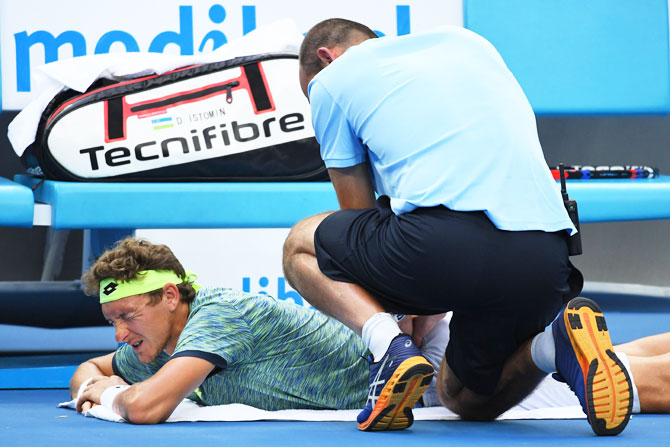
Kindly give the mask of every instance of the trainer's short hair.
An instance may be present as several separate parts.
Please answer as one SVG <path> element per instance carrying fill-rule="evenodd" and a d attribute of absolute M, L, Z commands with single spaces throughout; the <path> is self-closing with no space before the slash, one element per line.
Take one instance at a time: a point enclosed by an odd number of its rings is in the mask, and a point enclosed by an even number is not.
<path fill-rule="evenodd" d="M 345 19 L 337 18 L 333 18 L 320 22 L 309 30 L 302 43 L 299 54 L 299 60 L 305 74 L 310 77 L 316 74 L 323 69 L 325 65 L 318 57 L 316 53 L 319 48 L 323 47 L 332 48 L 336 46 L 341 46 L 347 48 L 351 46 L 362 39 L 374 38 L 378 37 L 370 28 L 360 23 Z"/>

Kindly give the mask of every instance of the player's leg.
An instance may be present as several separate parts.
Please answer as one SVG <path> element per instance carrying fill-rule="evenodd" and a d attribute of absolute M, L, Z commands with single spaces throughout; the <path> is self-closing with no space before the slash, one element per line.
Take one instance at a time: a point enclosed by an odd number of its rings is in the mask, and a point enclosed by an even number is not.
<path fill-rule="evenodd" d="M 627 343 L 616 345 L 614 349 L 618 352 L 623 352 L 630 356 L 645 357 L 660 355 L 670 353 L 670 332 L 658 334 L 640 338 Z"/>
<path fill-rule="evenodd" d="M 640 409 L 642 413 L 670 413 L 670 352 L 650 357 L 642 357 L 628 356 L 630 366 L 630 370 L 635 382 L 639 399 Z"/>

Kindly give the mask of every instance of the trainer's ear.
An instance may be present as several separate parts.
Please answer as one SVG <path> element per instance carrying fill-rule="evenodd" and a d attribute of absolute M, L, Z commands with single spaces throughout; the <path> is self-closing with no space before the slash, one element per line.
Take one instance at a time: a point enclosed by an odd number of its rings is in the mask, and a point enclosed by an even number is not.
<path fill-rule="evenodd" d="M 321 47 L 317 49 L 317 57 L 326 65 L 328 65 L 340 55 L 337 53 L 329 48 L 325 47 Z"/>

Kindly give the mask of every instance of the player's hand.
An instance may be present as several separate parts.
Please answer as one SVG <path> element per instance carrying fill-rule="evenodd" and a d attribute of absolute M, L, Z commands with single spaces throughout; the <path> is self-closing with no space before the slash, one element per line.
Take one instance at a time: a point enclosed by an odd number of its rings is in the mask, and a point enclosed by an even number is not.
<path fill-rule="evenodd" d="M 84 415 L 88 414 L 87 413 L 92 407 L 98 405 L 88 401 L 85 402 L 84 401 L 81 407 L 81 413 Z"/>
<path fill-rule="evenodd" d="M 100 376 L 94 377 L 88 385 L 79 396 L 76 405 L 77 411 L 84 414 L 94 406 L 100 404 L 100 398 L 103 392 L 109 387 L 120 385 L 127 385 L 127 383 L 120 377 L 114 375 L 112 376 Z"/>

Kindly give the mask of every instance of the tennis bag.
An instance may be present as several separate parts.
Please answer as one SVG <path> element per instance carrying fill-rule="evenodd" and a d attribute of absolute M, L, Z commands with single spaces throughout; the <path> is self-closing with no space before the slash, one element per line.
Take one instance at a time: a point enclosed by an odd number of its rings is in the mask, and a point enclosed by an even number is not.
<path fill-rule="evenodd" d="M 74 181 L 302 181 L 329 180 L 310 121 L 309 105 L 299 86 L 297 56 L 293 54 L 264 54 L 182 68 L 160 75 L 153 75 L 120 82 L 100 79 L 83 94 L 66 88 L 52 100 L 42 115 L 34 142 L 21 159 L 29 172 L 51 179 Z"/>

